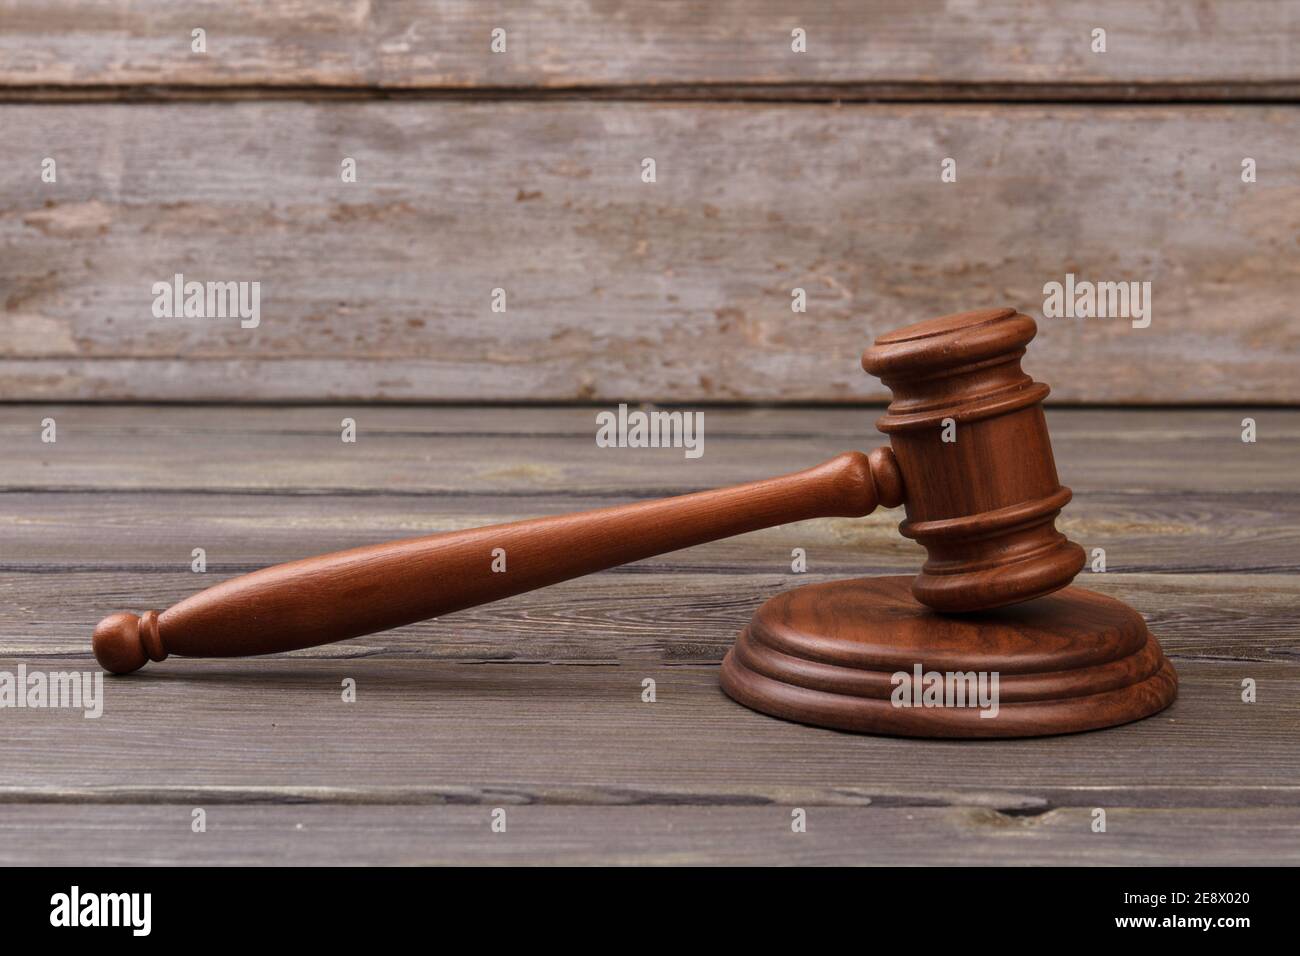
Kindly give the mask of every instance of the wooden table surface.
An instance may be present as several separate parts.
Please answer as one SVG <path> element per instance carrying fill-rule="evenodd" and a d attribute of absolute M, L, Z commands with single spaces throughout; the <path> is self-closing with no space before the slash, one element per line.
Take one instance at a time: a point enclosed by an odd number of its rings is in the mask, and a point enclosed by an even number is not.
<path fill-rule="evenodd" d="M 1062 480 L 1076 491 L 1061 526 L 1088 550 L 1105 549 L 1106 573 L 1085 572 L 1076 583 L 1126 600 L 1145 615 L 1181 675 L 1181 696 L 1170 710 L 1132 726 L 1074 736 L 1005 742 L 939 742 L 863 737 L 790 724 L 746 711 L 719 692 L 717 663 L 761 600 L 788 586 L 847 576 L 914 571 L 922 551 L 896 533 L 899 512 L 790 525 L 657 558 L 452 616 L 293 655 L 237 662 L 171 659 L 126 678 L 106 678 L 103 717 L 56 709 L 0 709 L 0 863 L 1100 863 L 1300 863 L 1300 576 L 1300 412 L 1277 410 L 1050 410 L 1049 419 Z M 167 406 L 0 406 L 0 671 L 91 669 L 90 630 L 106 612 L 164 607 L 209 584 L 270 563 L 365 543 L 684 492 L 796 470 L 840 451 L 877 445 L 874 409 L 706 409 L 704 457 L 688 461 L 679 450 L 597 449 L 591 407 Z M 792 548 L 807 550 L 808 573 L 791 573 Z M 342 418 L 357 420 L 356 444 L 340 441 Z M 1241 442 L 1241 420 L 1256 419 L 1258 442 Z M 56 419 L 57 442 L 41 442 L 42 419 Z M 791 832 L 793 809 L 806 810 L 807 833 Z M 207 572 L 191 571 L 193 548 L 206 550 Z M 206 811 L 206 832 L 191 831 L 196 807 Z M 1257 702 L 1242 702 L 1243 680 L 1256 683 Z M 356 680 L 356 702 L 341 699 L 344 679 Z M 1106 832 L 1093 832 L 1094 809 L 1106 810 Z M 644 679 L 655 679 L 656 701 L 642 702 Z M 497 808 L 505 810 L 505 833 L 491 828 Z"/>

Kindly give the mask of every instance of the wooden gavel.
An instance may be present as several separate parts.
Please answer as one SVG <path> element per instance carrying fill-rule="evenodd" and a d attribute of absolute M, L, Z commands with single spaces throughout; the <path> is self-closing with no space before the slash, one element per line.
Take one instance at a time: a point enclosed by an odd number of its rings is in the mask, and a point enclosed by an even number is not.
<path fill-rule="evenodd" d="M 1041 404 L 1049 389 L 1022 372 L 1019 361 L 1037 329 L 1033 320 L 1008 308 L 955 314 L 883 335 L 863 356 L 862 365 L 889 386 L 894 398 L 877 426 L 890 437 L 890 446 L 842 454 L 806 471 L 736 486 L 665 499 L 367 546 L 270 567 L 217 584 L 164 611 L 108 615 L 94 629 L 93 652 L 106 671 L 125 674 L 169 655 L 223 657 L 276 653 L 334 642 L 461 610 L 652 556 L 755 530 L 817 517 L 869 515 L 878 505 L 907 507 L 900 532 L 925 546 L 929 558 L 911 586 L 915 599 L 941 612 L 977 611 L 1026 601 L 1067 586 L 1084 564 L 1084 551 L 1055 529 L 1055 519 L 1071 492 L 1059 484 Z M 492 569 L 503 550 L 506 571 Z"/>

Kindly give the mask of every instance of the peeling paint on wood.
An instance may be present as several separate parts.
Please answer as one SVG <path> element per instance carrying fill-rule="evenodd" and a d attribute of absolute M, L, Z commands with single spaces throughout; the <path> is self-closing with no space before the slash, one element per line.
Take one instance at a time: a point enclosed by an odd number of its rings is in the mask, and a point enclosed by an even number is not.
<path fill-rule="evenodd" d="M 12 85 L 318 86 L 399 89 L 541 88 L 678 84 L 901 83 L 1138 84 L 1159 83 L 1297 81 L 1295 0 L 1203 0 L 1194 5 L 1168 0 L 1152 3 L 997 0 L 961 4 L 939 0 L 884 0 L 867 4 L 838 0 L 796 7 L 774 0 L 640 4 L 618 0 L 550 0 L 510 5 L 424 0 L 276 3 L 240 0 L 195 9 L 160 0 L 129 0 L 108 5 L 82 0 L 51 5 L 40 0 L 9 0 L 0 6 L 0 84 Z M 1100 25 L 1108 30 L 1108 53 L 1093 53 L 1091 31 Z M 207 54 L 191 53 L 191 29 L 207 30 Z M 490 52 L 491 31 L 506 29 L 506 52 Z M 792 53 L 791 31 L 806 30 L 807 53 Z"/>
<path fill-rule="evenodd" d="M 831 106 L 267 102 L 194 105 L 0 106 L 10 161 L 0 165 L 0 320 L 12 333 L 0 340 L 0 398 L 25 399 L 857 402 L 886 395 L 858 366 L 859 351 L 879 332 L 950 311 L 1010 303 L 1041 317 L 1045 283 L 1065 278 L 1153 282 L 1152 326 L 1136 330 L 1128 319 L 1044 319 L 1026 362 L 1060 402 L 1300 402 L 1300 328 L 1293 318 L 1300 291 L 1300 124 L 1296 107 Z M 151 285 L 180 273 L 192 280 L 261 281 L 261 326 L 245 330 L 237 319 L 155 318 Z M 60 158 L 60 182 L 41 186 L 38 160 L 53 150 Z M 1260 162 L 1259 183 L 1240 182 L 1243 153 Z M 940 183 L 940 159 L 958 158 L 958 182 Z M 340 182 L 342 157 L 358 158 L 359 182 Z M 658 183 L 640 182 L 640 160 L 657 158 Z M 791 289 L 807 290 L 808 313 L 791 312 Z M 492 312 L 492 289 L 507 290 L 507 312 Z"/>

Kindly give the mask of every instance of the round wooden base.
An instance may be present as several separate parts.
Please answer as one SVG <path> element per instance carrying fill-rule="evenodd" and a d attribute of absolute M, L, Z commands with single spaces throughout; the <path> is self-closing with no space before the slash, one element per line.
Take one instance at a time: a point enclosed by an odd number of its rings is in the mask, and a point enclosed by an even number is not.
<path fill-rule="evenodd" d="M 911 577 L 888 576 L 810 585 L 779 594 L 762 605 L 722 663 L 721 684 L 728 696 L 753 709 L 792 721 L 856 732 L 914 737 L 1001 738 L 1062 734 L 1113 726 L 1149 716 L 1168 706 L 1176 696 L 1178 677 L 1140 615 L 1123 602 L 1073 586 L 1033 601 L 984 613 L 943 616 L 918 603 L 910 593 Z"/>

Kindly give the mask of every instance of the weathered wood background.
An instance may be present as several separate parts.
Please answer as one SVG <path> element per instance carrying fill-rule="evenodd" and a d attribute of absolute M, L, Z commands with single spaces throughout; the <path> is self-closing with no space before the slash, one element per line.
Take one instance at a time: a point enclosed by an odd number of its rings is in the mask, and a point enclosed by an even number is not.
<path fill-rule="evenodd" d="M 1136 4 L 1123 0 L 1077 3 L 1066 0 L 839 0 L 793 4 L 776 0 L 671 1 L 649 4 L 604 0 L 541 0 L 537 2 L 476 2 L 472 0 L 296 0 L 271 4 L 255 0 L 177 4 L 168 0 L 128 0 L 110 5 L 87 0 L 3 0 L 0 78 L 6 85 L 302 87 L 412 89 L 548 89 L 635 85 L 744 84 L 1121 84 L 1291 84 L 1300 82 L 1296 67 L 1297 4 L 1275 0 L 1203 0 L 1195 5 L 1169 0 Z M 189 35 L 196 26 L 208 32 L 208 56 L 192 56 Z M 489 56 L 489 36 L 495 27 L 507 30 L 507 54 Z M 1092 54 L 1088 42 L 1094 28 L 1108 30 L 1108 54 Z M 796 27 L 808 34 L 808 53 L 792 55 L 789 37 Z"/>
<path fill-rule="evenodd" d="M 1152 326 L 1134 330 L 1125 319 L 1044 319 L 1029 365 L 1063 403 L 1293 403 L 1300 400 L 1300 109 L 1300 2 L 917 2 L 789 4 L 481 3 L 95 3 L 1 0 L 0 34 L 0 399 L 36 400 L 857 402 L 885 397 L 856 357 L 879 331 L 948 311 L 1008 303 L 1040 316 L 1044 284 L 1074 272 L 1080 279 L 1153 282 Z M 246 331 L 234 320 L 153 318 L 151 285 L 182 272 L 188 279 L 260 281 L 262 325 Z M 790 31 L 807 30 L 808 53 L 790 52 Z M 358 183 L 340 181 L 342 158 L 357 160 Z M 957 160 L 957 183 L 939 181 L 943 158 Z M 193 28 L 207 30 L 207 53 L 190 52 Z M 507 30 L 506 53 L 489 51 L 493 28 Z M 58 182 L 40 181 L 43 158 L 57 160 Z M 640 181 L 642 158 L 656 159 L 657 182 Z M 793 288 L 807 290 L 808 312 L 791 312 Z M 1242 158 L 1258 163 L 1258 182 L 1241 182 Z M 492 289 L 506 289 L 507 312 L 490 311 Z M 1107 30 L 1107 53 L 1089 49 L 1095 27 Z"/>

